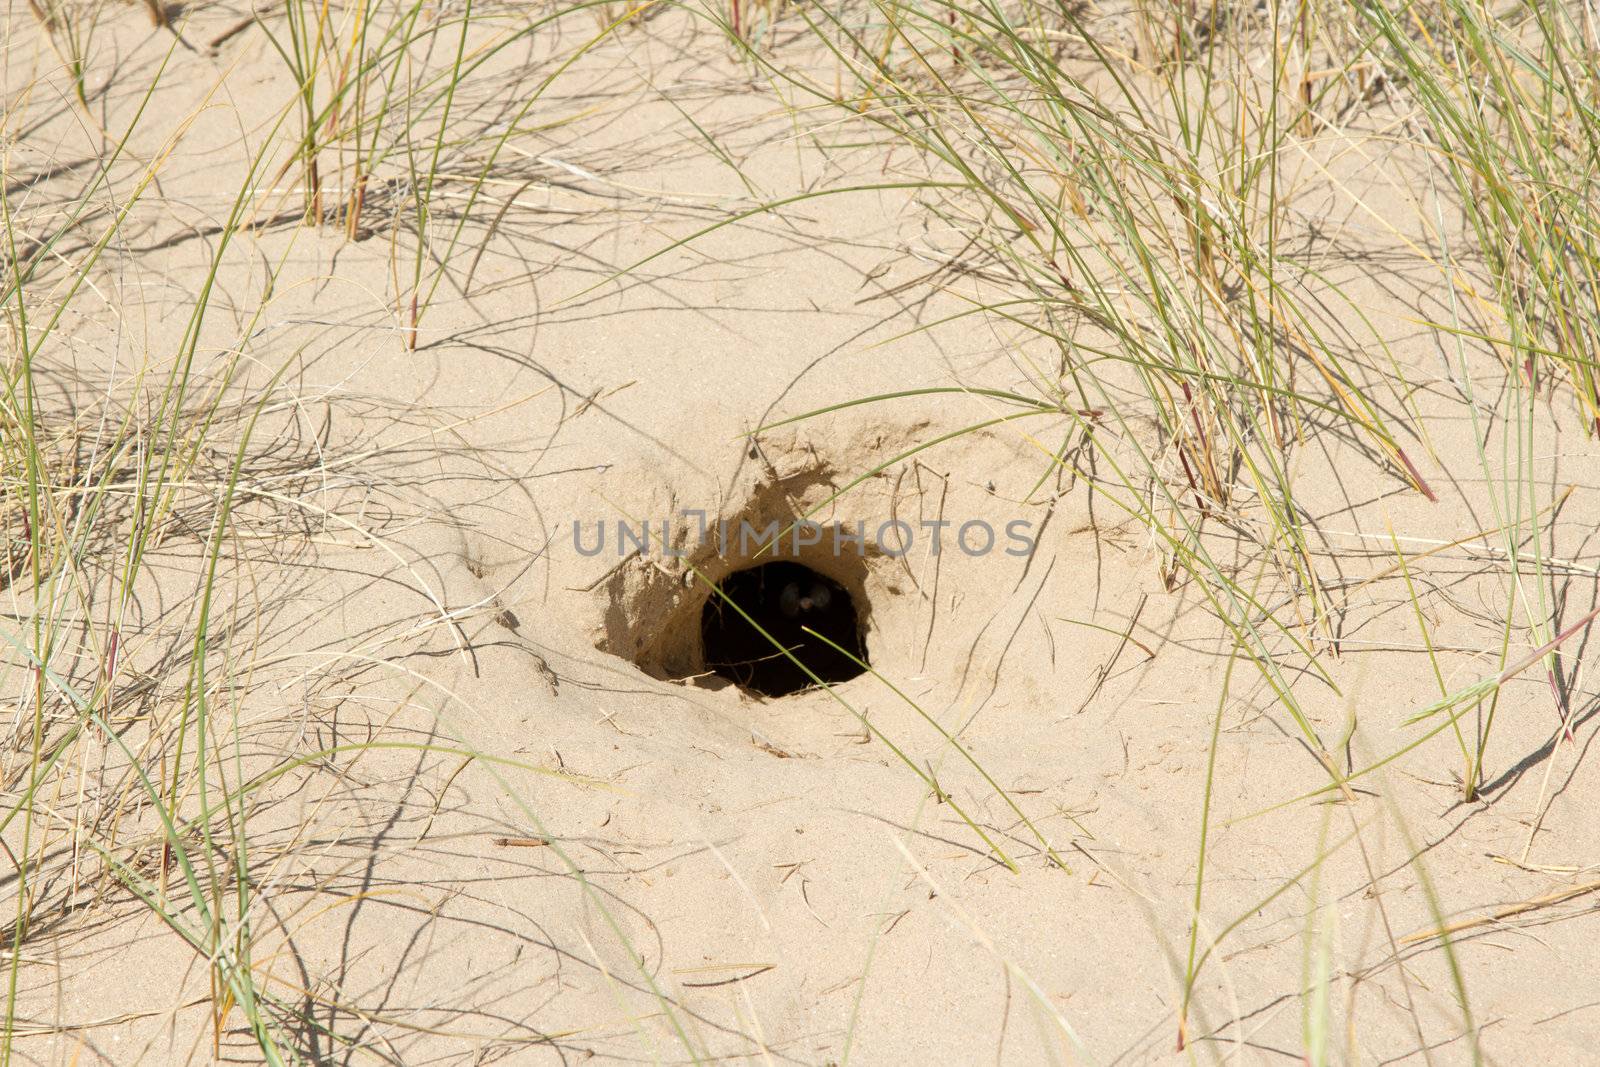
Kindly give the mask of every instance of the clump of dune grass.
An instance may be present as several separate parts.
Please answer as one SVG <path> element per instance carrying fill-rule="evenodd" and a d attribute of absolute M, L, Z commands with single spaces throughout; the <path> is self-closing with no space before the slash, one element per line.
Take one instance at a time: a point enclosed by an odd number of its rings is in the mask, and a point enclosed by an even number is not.
<path fill-rule="evenodd" d="M 1134 5 L 1130 34 L 1073 6 L 991 0 L 880 0 L 855 6 L 792 8 L 787 17 L 827 61 L 790 62 L 783 48 L 752 40 L 733 7 L 706 9 L 735 49 L 796 111 L 851 129 L 841 142 L 911 149 L 925 170 L 909 177 L 806 194 L 745 211 L 731 222 L 812 198 L 872 190 L 919 190 L 920 208 L 960 236 L 943 285 L 1013 339 L 1011 388 L 956 382 L 867 397 L 767 424 L 761 431 L 852 406 L 933 397 L 969 402 L 977 420 L 862 473 L 836 494 L 921 451 L 973 431 L 1002 425 L 1037 445 L 1044 480 L 1061 468 L 1140 523 L 1161 550 L 1169 583 L 1189 582 L 1203 594 L 1236 661 L 1251 664 L 1328 775 L 1328 784 L 1286 804 L 1339 795 L 1448 729 L 1458 741 L 1462 798 L 1477 799 L 1502 687 L 1537 665 L 1548 674 L 1562 732 L 1571 733 L 1559 652 L 1589 630 L 1600 611 L 1559 618 L 1542 525 L 1561 502 L 1537 488 L 1529 404 L 1537 391 L 1562 393 L 1594 424 L 1597 196 L 1594 26 L 1574 6 L 1518 5 L 1494 14 L 1475 4 Z M 1296 452 L 1318 433 L 1341 434 L 1362 445 L 1372 472 L 1434 503 L 1440 499 L 1421 461 L 1431 451 L 1411 380 L 1364 309 L 1297 249 L 1306 226 L 1287 159 L 1314 155 L 1352 111 L 1398 100 L 1422 134 L 1417 143 L 1467 221 L 1474 248 L 1454 248 L 1438 219 L 1425 220 L 1444 250 L 1430 257 L 1459 317 L 1430 325 L 1458 356 L 1455 379 L 1478 426 L 1467 345 L 1497 352 L 1513 383 L 1504 405 L 1509 464 L 1490 461 L 1491 428 L 1476 434 L 1482 475 L 1495 491 L 1495 524 L 1478 535 L 1502 540 L 1507 603 L 1493 672 L 1465 685 L 1446 683 L 1404 550 L 1378 577 L 1402 578 L 1441 697 L 1408 720 L 1428 728 L 1358 768 L 1334 760 L 1356 731 L 1325 738 L 1300 700 L 1298 677 L 1339 691 L 1325 665 L 1345 599 L 1327 592 L 1322 555 L 1297 499 Z M 1306 1047 L 1314 1063 L 1332 1056 L 1326 932 L 1311 927 L 1307 939 Z M 1208 777 L 1177 1044 L 1188 1044 L 1190 997 L 1211 950 L 1198 942 L 1212 798 Z M 1208 531 L 1220 526 L 1248 540 L 1289 598 L 1266 603 L 1261 580 L 1214 556 Z M 1325 822 L 1315 864 L 1272 894 L 1286 891 L 1352 840 L 1377 879 L 1359 824 L 1335 847 Z M 1470 1051 L 1479 1057 L 1466 992 L 1445 938 Z M 718 223 L 661 249 L 650 261 L 729 223 Z"/>
<path fill-rule="evenodd" d="M 1458 0 L 1430 4 L 1358 5 L 1355 9 L 1372 34 L 1371 52 L 1394 75 L 1401 94 L 1417 108 L 1418 130 L 1454 195 L 1483 268 L 1479 276 L 1457 262 L 1468 249 L 1446 249 L 1442 265 L 1460 296 L 1474 333 L 1533 387 L 1552 386 L 1566 390 L 1596 432 L 1600 432 L 1600 300 L 1600 231 L 1600 43 L 1592 10 L 1584 5 L 1517 3 L 1495 7 Z"/>
<path fill-rule="evenodd" d="M 63 322 L 104 296 L 96 285 L 111 268 L 141 269 L 126 245 L 128 224 L 149 205 L 200 112 L 171 115 L 156 104 L 174 54 L 188 45 L 179 31 L 109 130 L 68 202 L 35 195 L 50 188 L 50 160 L 34 175 L 9 168 L 0 208 L 0 304 L 6 352 L 0 366 L 0 591 L 10 601 L 0 671 L 16 710 L 0 759 L 7 796 L 0 808 L 0 831 L 15 877 L 7 889 L 5 1011 L 0 1064 L 22 1058 L 18 1035 L 50 1032 L 23 1017 L 24 975 L 63 930 L 62 916 L 143 908 L 190 948 L 209 977 L 210 1056 L 241 1029 L 264 1063 L 307 1062 L 313 1048 L 357 1049 L 366 1039 L 323 1023 L 326 999 L 296 985 L 259 943 L 289 936 L 268 908 L 274 874 L 296 842 L 263 841 L 259 826 L 270 790 L 328 765 L 396 749 L 482 768 L 542 834 L 543 823 L 501 770 L 549 774 L 543 767 L 477 750 L 457 727 L 450 693 L 435 714 L 439 738 L 379 737 L 315 751 L 260 751 L 239 704 L 272 660 L 258 645 L 270 605 L 261 603 L 250 561 L 263 538 L 281 546 L 331 530 L 401 558 L 380 533 L 320 502 L 332 468 L 358 487 L 370 448 L 342 456 L 283 445 L 280 413 L 302 405 L 292 385 L 298 354 L 273 353 L 257 344 L 293 239 L 272 255 L 254 253 L 250 303 L 215 306 L 250 241 L 271 226 L 295 231 L 333 225 L 353 239 L 372 208 L 370 177 L 402 169 L 405 191 L 384 205 L 389 223 L 415 235 L 410 268 L 396 271 L 395 307 L 409 306 L 410 347 L 426 304 L 462 252 L 481 252 L 479 195 L 502 147 L 522 134 L 541 93 L 514 102 L 499 124 L 461 121 L 453 102 L 463 89 L 492 98 L 491 61 L 573 9 L 535 16 L 504 6 L 481 17 L 470 4 L 447 17 L 431 5 L 290 5 L 261 11 L 250 24 L 278 45 L 296 88 L 253 132 L 171 351 L 113 354 L 107 382 L 82 381 L 63 357 Z M 58 4 L 39 14 L 77 107 L 87 111 L 98 90 L 93 41 L 101 11 Z M 169 618 L 140 618 L 153 562 L 182 549 L 199 559 L 194 591 Z M 5 130 L 25 129 L 49 87 L 31 84 L 6 102 Z M 624 945 L 629 937 L 558 841 L 547 842 Z M 433 613 L 423 632 L 455 633 L 460 622 L 410 568 Z M 284 220 L 276 210 L 289 171 L 299 170 L 305 209 Z M 389 669 L 383 644 L 338 651 L 327 658 Z M 639 973 L 691 1057 L 696 1049 L 652 975 Z M 574 57 L 610 32 L 606 26 L 539 74 L 542 93 Z M 461 189 L 457 208 L 439 212 L 433 203 L 446 182 Z"/>
<path fill-rule="evenodd" d="M 559 127 L 566 119 L 543 115 L 544 96 L 574 62 L 649 8 L 593 0 L 536 11 L 517 6 L 468 2 L 443 10 L 423 0 L 391 5 L 365 0 L 340 7 L 290 0 L 278 18 L 260 20 L 262 31 L 298 87 L 296 106 L 297 135 L 271 186 L 297 171 L 306 223 L 340 227 L 351 240 L 386 228 L 393 243 L 396 308 L 409 347 L 416 349 L 421 320 L 443 283 L 464 289 L 471 281 L 450 277 L 456 254 L 474 252 L 493 230 L 493 219 L 479 217 L 478 207 L 505 209 L 515 197 L 495 203 L 489 189 L 513 140 Z M 533 70 L 510 69 L 513 49 L 535 39 L 560 38 L 571 31 L 573 42 Z M 517 88 L 510 98 L 502 91 L 508 77 Z"/>

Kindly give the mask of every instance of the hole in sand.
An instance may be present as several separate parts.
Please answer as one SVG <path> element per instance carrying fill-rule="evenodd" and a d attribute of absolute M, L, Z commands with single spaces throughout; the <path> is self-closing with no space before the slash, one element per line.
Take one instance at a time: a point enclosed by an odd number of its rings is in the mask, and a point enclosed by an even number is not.
<path fill-rule="evenodd" d="M 849 657 L 867 661 L 857 608 L 849 592 L 838 582 L 800 563 L 783 561 L 764 564 L 731 573 L 720 582 L 721 596 L 714 591 L 702 607 L 700 623 L 705 668 L 730 680 L 742 688 L 772 698 L 796 693 L 815 684 L 811 675 L 773 645 L 776 640 L 821 680 L 833 684 L 861 675 L 864 669 Z M 819 633 L 851 655 L 846 655 L 814 636 Z"/>

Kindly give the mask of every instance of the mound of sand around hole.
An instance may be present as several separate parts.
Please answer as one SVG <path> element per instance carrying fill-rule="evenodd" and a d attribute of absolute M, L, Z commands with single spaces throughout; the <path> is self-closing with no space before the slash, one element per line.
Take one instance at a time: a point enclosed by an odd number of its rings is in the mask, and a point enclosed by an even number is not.
<path fill-rule="evenodd" d="M 751 567 L 778 561 L 802 565 L 845 590 L 856 608 L 863 649 L 873 666 L 904 669 L 927 662 L 927 619 L 943 604 L 992 596 L 999 575 L 1023 573 L 1038 534 L 1052 519 L 1049 492 L 1024 501 L 1025 485 L 1007 483 L 1010 498 L 993 483 L 975 484 L 950 475 L 951 468 L 1002 471 L 1019 459 L 1016 446 L 984 434 L 952 442 L 934 456 L 918 455 L 876 471 L 876 467 L 938 434 L 925 419 L 886 429 L 880 422 L 868 428 L 832 422 L 764 436 L 728 448 L 731 472 L 713 500 L 676 490 L 661 473 L 619 469 L 610 478 L 625 499 L 628 486 L 636 487 L 625 518 L 591 519 L 560 546 L 574 555 L 592 551 L 591 567 L 611 566 L 592 594 L 599 619 L 591 634 L 596 648 L 628 659 L 654 678 L 691 680 L 718 688 L 724 683 L 706 657 L 701 622 L 716 585 Z"/>

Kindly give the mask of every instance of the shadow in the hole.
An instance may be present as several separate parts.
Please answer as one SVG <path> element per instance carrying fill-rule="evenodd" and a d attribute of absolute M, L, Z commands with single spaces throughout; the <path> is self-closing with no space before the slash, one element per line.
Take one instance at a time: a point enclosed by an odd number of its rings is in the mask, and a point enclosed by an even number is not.
<path fill-rule="evenodd" d="M 853 599 L 841 584 L 801 564 L 781 560 L 734 572 L 721 582 L 721 595 L 714 593 L 701 610 L 701 633 L 706 669 L 727 678 L 747 690 L 772 698 L 794 693 L 816 684 L 806 671 L 773 645 L 776 641 L 820 679 L 831 684 L 859 676 L 864 669 L 849 656 L 866 661 L 859 618 Z M 847 656 L 806 632 L 806 628 L 823 635 L 848 652 Z M 750 617 L 748 621 L 729 601 Z"/>

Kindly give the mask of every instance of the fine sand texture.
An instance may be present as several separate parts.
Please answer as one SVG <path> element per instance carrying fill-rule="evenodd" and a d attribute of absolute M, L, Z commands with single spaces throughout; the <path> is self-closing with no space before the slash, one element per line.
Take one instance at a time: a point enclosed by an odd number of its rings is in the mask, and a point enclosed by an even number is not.
<path fill-rule="evenodd" d="M 1353 4 L 729 3 L 200 2 L 178 6 L 9 0 L 4 13 L 3 407 L 0 831 L 6 1020 L 0 1063 L 1536 1064 L 1593 1062 L 1600 1047 L 1600 773 L 1591 627 L 1599 611 L 1597 38 L 1584 5 Z M 871 667 L 769 696 L 719 664 L 705 621 L 745 610 L 799 642 L 837 619 Z M 786 593 L 729 578 L 777 562 L 814 574 Z M 739 661 L 805 673 L 790 638 Z"/>

